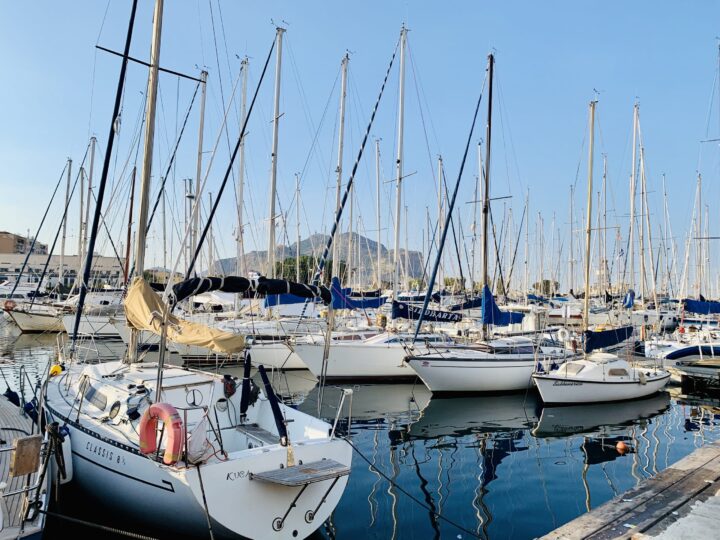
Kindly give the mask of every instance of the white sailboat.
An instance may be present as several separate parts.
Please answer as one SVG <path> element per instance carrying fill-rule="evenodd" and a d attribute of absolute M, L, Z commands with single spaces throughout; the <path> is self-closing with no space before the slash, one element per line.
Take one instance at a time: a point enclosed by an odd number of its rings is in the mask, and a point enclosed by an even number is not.
<path fill-rule="evenodd" d="M 592 213 L 592 185 L 595 101 L 590 104 L 590 134 L 588 170 L 588 186 L 585 261 L 585 293 L 583 318 L 586 342 L 584 348 L 585 354 L 582 359 L 567 362 L 555 371 L 534 373 L 532 377 L 545 403 L 586 403 L 620 401 L 639 398 L 651 395 L 662 389 L 670 379 L 670 372 L 654 368 L 637 368 L 615 355 L 600 351 L 592 352 L 596 348 L 604 347 L 603 338 L 598 334 L 598 347 L 590 343 L 593 332 L 588 331 L 588 319 L 590 288 L 590 257 Z"/>
<path fill-rule="evenodd" d="M 500 324 L 500 319 L 504 317 L 495 304 L 488 286 L 488 233 L 489 187 L 492 115 L 492 102 L 494 55 L 490 54 L 488 58 L 488 111 L 483 203 L 483 290 L 482 297 L 483 325 L 482 340 L 468 347 L 450 347 L 442 351 L 436 347 L 424 353 L 407 355 L 406 362 L 432 392 L 505 392 L 527 389 L 531 384 L 531 375 L 535 368 L 535 361 L 547 358 L 541 353 L 537 356 L 533 342 L 526 337 L 514 336 L 492 339 L 488 339 L 488 323 Z M 565 351 L 558 349 L 556 357 L 562 357 Z M 507 323 L 511 322 L 513 316 L 507 316 Z"/>
<path fill-rule="evenodd" d="M 124 305 L 132 332 L 147 331 L 162 335 L 159 365 L 138 363 L 135 337 L 127 358 L 99 364 L 84 364 L 74 360 L 72 348 L 65 368 L 45 385 L 43 405 L 49 419 L 66 426 L 72 448 L 73 482 L 97 499 L 114 506 L 115 511 L 155 527 L 186 534 L 272 538 L 306 538 L 326 520 L 341 498 L 349 475 L 352 449 L 345 441 L 335 436 L 331 425 L 279 403 L 265 375 L 265 394 L 251 387 L 248 361 L 240 392 L 234 378 L 172 367 L 163 368 L 163 340 L 204 345 L 224 354 L 238 354 L 246 347 L 243 337 L 178 319 L 142 278 L 134 278 Z M 144 155 L 135 263 L 137 276 L 143 274 L 152 155 L 163 0 L 156 0 L 148 87 Z M 134 2 L 113 118 L 118 114 L 136 6 Z M 111 128 L 97 204 L 101 206 L 111 156 L 114 132 Z M 88 251 L 86 272 L 92 257 L 100 215 L 96 210 Z M 212 281 L 215 289 L 222 289 L 225 278 Z M 158 423 L 164 425 L 158 438 Z"/>

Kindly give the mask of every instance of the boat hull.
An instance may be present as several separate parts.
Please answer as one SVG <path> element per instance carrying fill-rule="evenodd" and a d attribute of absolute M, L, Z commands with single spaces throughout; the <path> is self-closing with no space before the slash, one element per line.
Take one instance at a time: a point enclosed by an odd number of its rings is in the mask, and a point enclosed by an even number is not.
<path fill-rule="evenodd" d="M 466 359 L 435 357 L 410 357 L 407 361 L 410 366 L 418 375 L 433 393 L 458 392 L 472 393 L 477 392 L 508 392 L 524 390 L 531 386 L 531 376 L 535 367 L 535 361 L 533 355 L 519 355 L 514 359 L 508 358 Z"/>
<path fill-rule="evenodd" d="M 22 333 L 64 332 L 65 328 L 61 319 L 58 315 L 51 313 L 39 313 L 15 310 L 7 312 L 9 316 L 18 327 Z"/>
<path fill-rule="evenodd" d="M 648 377 L 645 384 L 638 381 L 609 382 L 605 381 L 592 381 L 537 374 L 533 375 L 533 379 L 544 402 L 550 404 L 611 402 L 635 399 L 649 396 L 659 391 L 666 385 L 670 378 L 670 373 L 655 377 Z"/>
<path fill-rule="evenodd" d="M 399 344 L 383 345 L 369 345 L 332 342 L 330 347 L 325 379 L 338 381 L 342 380 L 355 381 L 394 380 L 412 380 L 416 378 L 416 373 L 403 361 L 407 351 Z M 320 343 L 298 343 L 294 345 L 295 352 L 311 372 L 318 378 L 322 375 L 324 344 Z"/>

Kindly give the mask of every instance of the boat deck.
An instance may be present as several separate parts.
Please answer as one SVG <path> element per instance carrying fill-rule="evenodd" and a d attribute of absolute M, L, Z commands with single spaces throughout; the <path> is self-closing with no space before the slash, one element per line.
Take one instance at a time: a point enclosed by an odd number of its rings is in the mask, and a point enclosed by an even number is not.
<path fill-rule="evenodd" d="M 0 540 L 22 537 L 32 534 L 41 530 L 44 519 L 23 523 L 23 504 L 25 497 L 23 493 L 7 496 L 0 498 L 0 508 L 2 512 L 3 526 L 0 530 Z M 0 450 L 13 447 L 15 439 L 30 435 L 32 431 L 32 420 L 26 415 L 22 415 L 20 409 L 0 395 Z M 27 476 L 11 476 L 12 451 L 0 451 L 0 483 L 5 483 L 4 493 L 9 493 L 22 490 L 27 485 L 32 485 L 37 482 L 36 475 L 32 474 L 29 481 Z M 16 455 L 16 464 L 19 459 Z"/>
<path fill-rule="evenodd" d="M 595 540 L 618 539 L 638 539 L 660 538 L 665 539 L 688 538 L 716 538 L 720 527 L 720 458 L 720 443 L 715 443 L 699 449 L 655 476 L 642 482 L 636 487 L 544 536 L 548 540 L 591 539 Z"/>

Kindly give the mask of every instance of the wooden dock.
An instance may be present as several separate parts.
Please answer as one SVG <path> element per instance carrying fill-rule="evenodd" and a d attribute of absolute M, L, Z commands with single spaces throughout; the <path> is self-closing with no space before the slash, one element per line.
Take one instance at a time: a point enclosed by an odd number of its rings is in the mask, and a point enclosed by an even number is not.
<path fill-rule="evenodd" d="M 636 487 L 544 536 L 547 540 L 591 539 L 595 540 L 622 539 L 642 540 L 659 537 L 664 540 L 683 538 L 720 538 L 720 442 L 701 448 L 671 466 L 654 477 L 643 481 Z"/>

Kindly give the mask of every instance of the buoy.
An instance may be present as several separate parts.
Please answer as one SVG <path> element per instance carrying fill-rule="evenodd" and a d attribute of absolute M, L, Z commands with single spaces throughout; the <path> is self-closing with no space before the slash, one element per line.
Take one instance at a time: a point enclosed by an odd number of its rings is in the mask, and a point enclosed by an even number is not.
<path fill-rule="evenodd" d="M 62 371 L 63 371 L 61 366 L 57 364 L 56 364 L 51 367 L 49 371 L 49 375 L 52 377 L 56 376 L 62 373 Z"/>
<path fill-rule="evenodd" d="M 629 452 L 629 448 L 627 444 L 623 441 L 619 441 L 616 445 L 616 449 L 620 455 L 624 455 Z"/>
<path fill-rule="evenodd" d="M 140 453 L 149 454 L 154 452 L 158 449 L 157 432 L 157 425 L 159 420 L 163 422 L 165 426 L 166 446 L 163 461 L 166 465 L 174 465 L 181 457 L 184 435 L 183 423 L 175 407 L 167 403 L 154 403 L 143 413 L 138 430 L 140 438 Z"/>

